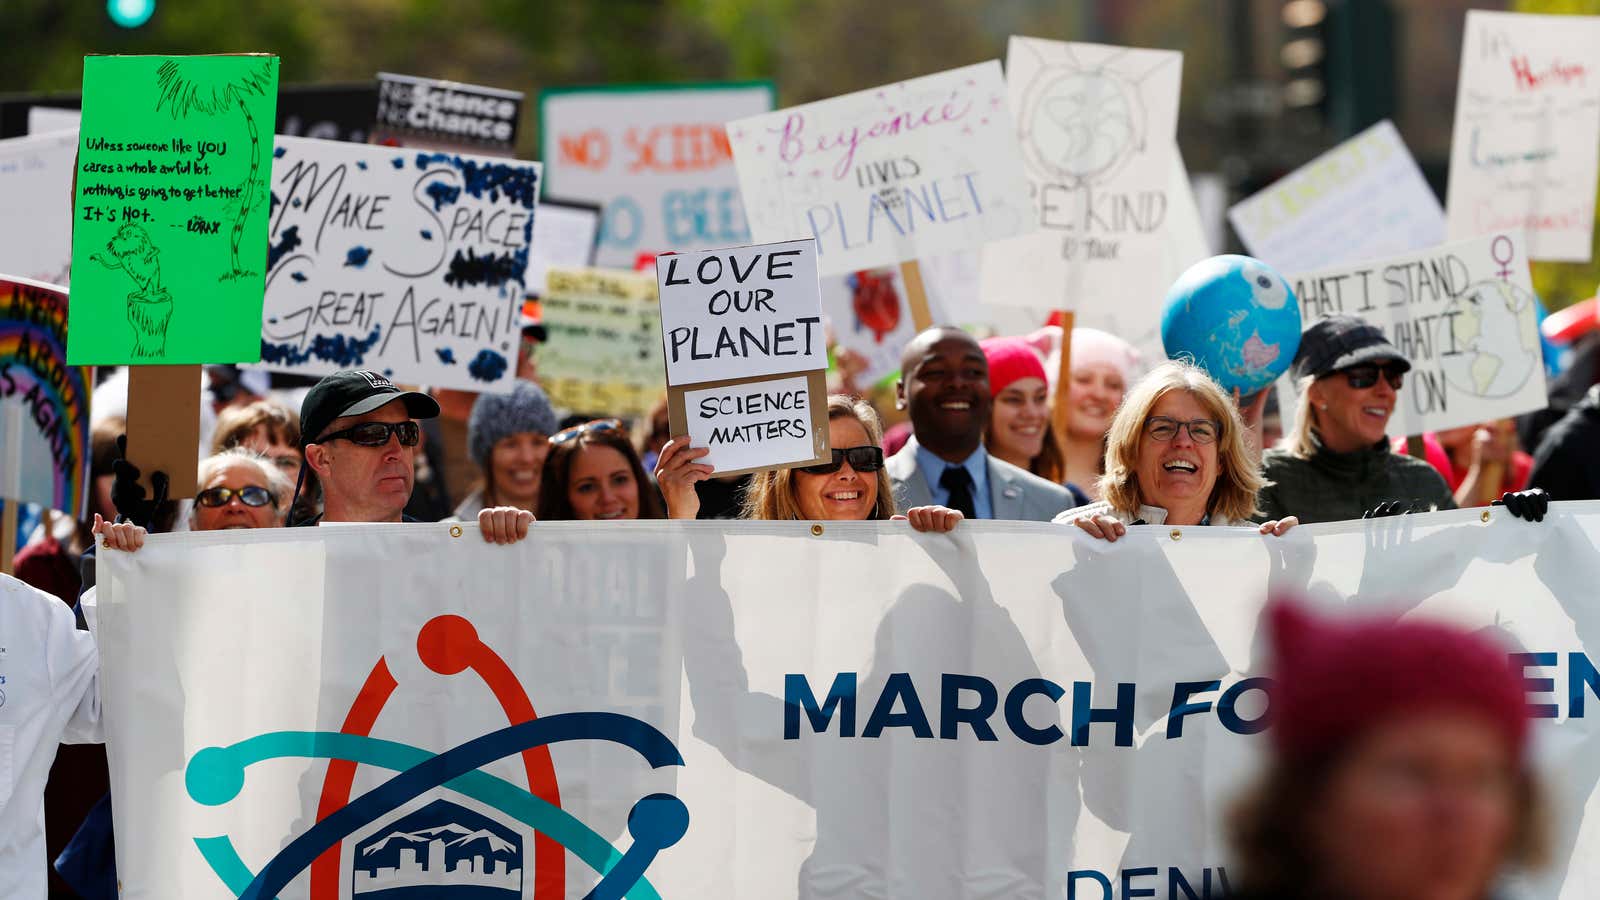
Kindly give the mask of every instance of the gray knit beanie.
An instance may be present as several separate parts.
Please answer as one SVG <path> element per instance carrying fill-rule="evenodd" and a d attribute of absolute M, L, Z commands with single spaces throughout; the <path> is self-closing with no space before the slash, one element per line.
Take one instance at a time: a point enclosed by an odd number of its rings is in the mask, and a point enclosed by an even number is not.
<path fill-rule="evenodd" d="M 493 446 L 503 438 L 523 432 L 535 432 L 550 436 L 556 432 L 558 421 L 548 397 L 538 385 L 518 378 L 511 393 L 501 394 L 481 393 L 473 405 L 468 424 L 468 450 L 475 462 L 487 471 Z"/>

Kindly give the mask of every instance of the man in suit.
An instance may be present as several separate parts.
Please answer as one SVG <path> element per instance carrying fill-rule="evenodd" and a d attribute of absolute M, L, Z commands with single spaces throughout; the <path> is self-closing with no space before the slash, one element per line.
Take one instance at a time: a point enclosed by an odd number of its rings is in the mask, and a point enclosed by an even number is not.
<path fill-rule="evenodd" d="M 916 336 L 902 353 L 900 381 L 896 385 L 897 408 L 909 410 L 914 436 L 886 463 L 899 509 L 935 504 L 960 510 L 967 518 L 1047 522 L 1074 504 L 1068 490 L 987 454 L 982 439 L 990 418 L 992 403 L 986 358 L 975 338 L 956 328 L 934 327 Z"/>

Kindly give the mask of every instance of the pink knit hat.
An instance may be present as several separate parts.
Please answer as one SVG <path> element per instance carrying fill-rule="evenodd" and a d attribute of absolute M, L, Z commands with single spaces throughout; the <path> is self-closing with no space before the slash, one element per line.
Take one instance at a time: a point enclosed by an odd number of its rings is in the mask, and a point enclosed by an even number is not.
<path fill-rule="evenodd" d="M 1040 356 L 1026 340 L 1016 337 L 995 337 L 982 340 L 980 345 L 988 361 L 991 395 L 996 396 L 1013 383 L 1024 378 L 1035 377 L 1048 384 L 1046 372 Z"/>
<path fill-rule="evenodd" d="M 1109 365 L 1121 374 L 1126 385 L 1132 385 L 1140 373 L 1143 356 L 1131 344 L 1119 337 L 1099 329 L 1084 327 L 1074 327 L 1071 338 L 1071 363 L 1073 367 L 1100 364 Z M 1027 336 L 1026 341 L 1042 355 L 1052 391 L 1058 375 L 1062 330 L 1060 325 L 1046 325 Z"/>

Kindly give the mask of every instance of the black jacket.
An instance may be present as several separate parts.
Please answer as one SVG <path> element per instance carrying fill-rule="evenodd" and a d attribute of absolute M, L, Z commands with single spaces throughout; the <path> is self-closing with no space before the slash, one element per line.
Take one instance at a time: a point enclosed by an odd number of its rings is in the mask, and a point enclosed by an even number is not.
<path fill-rule="evenodd" d="M 1594 385 L 1564 417 L 1546 432 L 1535 453 L 1529 486 L 1545 489 L 1554 501 L 1600 499 L 1600 385 Z"/>

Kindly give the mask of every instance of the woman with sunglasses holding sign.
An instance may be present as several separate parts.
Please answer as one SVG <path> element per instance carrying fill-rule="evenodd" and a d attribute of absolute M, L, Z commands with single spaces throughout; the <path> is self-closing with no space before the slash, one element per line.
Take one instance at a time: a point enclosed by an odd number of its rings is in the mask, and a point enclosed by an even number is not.
<path fill-rule="evenodd" d="M 1353 316 L 1334 316 L 1319 321 L 1304 332 L 1291 371 L 1301 391 L 1293 430 L 1283 447 L 1265 452 L 1262 471 L 1269 484 L 1260 495 L 1261 514 L 1270 517 L 1293 513 L 1310 523 L 1457 508 L 1445 479 L 1425 460 L 1393 452 L 1386 431 L 1411 362 L 1373 325 Z M 1500 501 L 1516 516 L 1541 520 L 1549 499 L 1538 491 L 1505 494 Z"/>
<path fill-rule="evenodd" d="M 747 489 L 741 517 L 750 520 L 818 521 L 906 520 L 918 531 L 948 532 L 963 518 L 960 512 L 941 506 L 917 507 L 897 516 L 892 488 L 884 463 L 881 423 L 875 411 L 865 402 L 842 395 L 830 395 L 828 403 L 831 462 L 802 468 L 770 470 L 756 475 Z M 664 446 L 655 472 L 672 519 L 696 519 L 700 506 L 694 485 L 712 476 L 713 467 L 694 461 L 708 454 L 708 449 L 689 446 L 687 437 L 678 437 Z"/>
<path fill-rule="evenodd" d="M 1116 413 L 1108 433 L 1104 467 L 1099 486 L 1103 500 L 1061 513 L 1054 522 L 1074 525 L 1095 538 L 1115 542 L 1132 525 L 1194 526 L 1198 525 L 1251 526 L 1263 480 L 1251 460 L 1244 437 L 1244 425 L 1236 405 L 1203 370 L 1184 362 L 1169 362 L 1155 368 L 1129 392 Z M 1260 534 L 1282 535 L 1297 523 L 1295 516 L 1283 516 L 1258 525 Z"/>
<path fill-rule="evenodd" d="M 661 498 L 646 476 L 639 458 L 622 423 L 616 419 L 601 419 L 577 425 L 560 431 L 551 437 L 543 470 L 536 518 L 543 521 L 659 519 L 665 516 Z"/>

